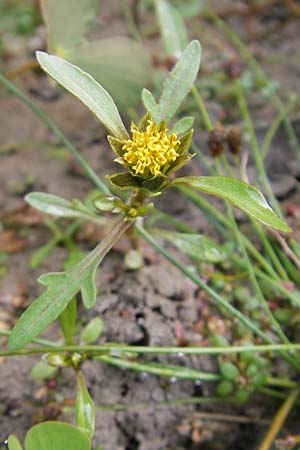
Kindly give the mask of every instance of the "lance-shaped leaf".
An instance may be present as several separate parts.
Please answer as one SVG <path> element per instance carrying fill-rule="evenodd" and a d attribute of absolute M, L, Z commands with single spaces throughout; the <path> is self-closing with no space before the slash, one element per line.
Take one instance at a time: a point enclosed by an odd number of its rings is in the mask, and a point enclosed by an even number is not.
<path fill-rule="evenodd" d="M 96 214 L 92 211 L 83 203 L 80 200 L 76 199 L 69 201 L 63 198 L 53 194 L 44 193 L 40 192 L 33 192 L 25 195 L 25 200 L 29 205 L 38 210 L 44 213 L 61 217 L 72 218 L 79 218 L 105 224 L 108 223 L 107 219 Z M 44 249 L 47 251 L 47 248 Z"/>
<path fill-rule="evenodd" d="M 86 308 L 92 307 L 96 299 L 95 273 L 99 264 L 115 242 L 126 230 L 132 222 L 120 220 L 106 237 L 97 245 L 93 251 L 74 267 L 64 272 L 58 273 L 50 273 L 42 275 L 38 281 L 47 288 L 26 310 L 20 317 L 12 331 L 8 341 L 8 348 L 13 349 L 21 348 L 33 339 L 43 330 L 58 317 L 78 292 L 82 291 L 82 298 Z"/>
<path fill-rule="evenodd" d="M 91 440 L 94 434 L 95 426 L 95 420 L 94 403 L 90 395 L 86 386 L 85 380 L 82 372 L 78 372 L 77 377 L 77 386 L 76 409 L 76 421 L 77 427 L 83 431 Z"/>
<path fill-rule="evenodd" d="M 178 136 L 184 135 L 186 133 L 190 130 L 193 125 L 194 119 L 195 118 L 191 116 L 187 116 L 180 119 L 174 124 L 172 131 L 173 132 Z"/>
<path fill-rule="evenodd" d="M 21 445 L 18 439 L 15 435 L 10 435 L 8 438 L 8 450 L 23 450 Z"/>
<path fill-rule="evenodd" d="M 177 9 L 166 0 L 156 0 L 155 5 L 159 24 L 163 42 L 164 48 L 167 54 L 176 58 L 176 59 L 180 57 L 182 50 L 186 47 L 188 42 L 186 30 L 183 19 L 181 15 Z"/>
<path fill-rule="evenodd" d="M 141 96 L 143 104 L 146 110 L 147 111 L 152 112 L 152 111 L 157 105 L 156 101 L 153 95 L 148 89 L 144 88 L 142 91 L 142 95 Z"/>
<path fill-rule="evenodd" d="M 156 123 L 163 120 L 169 122 L 176 112 L 182 102 L 191 89 L 196 78 L 200 66 L 201 50 L 199 41 L 194 40 L 187 46 L 174 68 L 165 82 L 164 88 L 158 104 L 151 112 Z"/>
<path fill-rule="evenodd" d="M 155 235 L 160 236 L 167 240 L 177 247 L 181 251 L 197 261 L 208 261 L 212 263 L 217 263 L 222 261 L 225 259 L 226 255 L 221 246 L 216 243 L 212 240 L 206 237 L 199 234 L 174 232 L 167 230 L 157 229 L 152 230 Z"/>
<path fill-rule="evenodd" d="M 128 133 L 122 121 L 117 108 L 110 94 L 90 75 L 82 70 L 78 67 L 59 57 L 42 52 L 37 52 L 37 59 L 41 66 L 51 77 L 83 102 L 98 118 L 103 125 L 114 136 L 120 139 L 124 139 L 128 138 Z"/>
<path fill-rule="evenodd" d="M 64 0 L 59 2 L 51 0 L 40 0 L 41 7 L 44 19 L 47 26 L 48 47 L 51 53 L 67 54 L 70 49 L 81 44 L 90 26 L 92 21 L 95 17 L 97 4 L 96 0 L 76 0 L 75 2 L 72 0 Z M 66 18 L 69 17 L 68 24 L 66 27 Z"/>
<path fill-rule="evenodd" d="M 62 217 L 70 217 L 68 218 L 76 217 L 80 217 L 81 213 L 77 210 L 71 202 L 63 198 L 56 195 L 39 192 L 35 192 L 27 195 L 25 197 L 26 202 L 31 206 L 36 209 L 47 214 L 54 215 Z"/>
<path fill-rule="evenodd" d="M 254 187 L 244 182 L 228 177 L 218 176 L 214 177 L 206 176 L 202 176 L 198 177 L 194 176 L 178 178 L 171 182 L 170 186 L 183 185 L 187 185 L 202 192 L 216 196 L 228 201 L 258 221 L 266 225 L 282 232 L 289 232 L 291 231 L 290 227 L 279 218 L 271 208 L 260 191 Z"/>
<path fill-rule="evenodd" d="M 122 111 L 127 111 L 130 106 L 134 105 L 139 101 L 141 92 L 144 86 L 148 84 L 150 76 L 149 59 L 148 55 L 142 44 L 124 36 L 113 37 L 85 42 L 79 47 L 75 47 L 68 55 L 67 59 L 71 62 L 87 72 L 113 96 L 115 102 Z"/>
<path fill-rule="evenodd" d="M 69 424 L 60 422 L 53 422 L 49 421 L 33 426 L 28 432 L 25 439 L 25 450 L 90 450 L 90 441 L 86 434 L 77 428 Z"/>
<path fill-rule="evenodd" d="M 123 369 L 127 369 L 140 372 L 144 372 L 155 375 L 166 377 L 173 377 L 177 379 L 183 379 L 202 380 L 211 381 L 218 380 L 219 376 L 216 374 L 201 372 L 197 370 L 186 367 L 179 366 L 159 363 L 153 362 L 146 362 L 133 361 L 107 355 L 100 355 L 93 358 L 107 364 L 113 365 Z"/>

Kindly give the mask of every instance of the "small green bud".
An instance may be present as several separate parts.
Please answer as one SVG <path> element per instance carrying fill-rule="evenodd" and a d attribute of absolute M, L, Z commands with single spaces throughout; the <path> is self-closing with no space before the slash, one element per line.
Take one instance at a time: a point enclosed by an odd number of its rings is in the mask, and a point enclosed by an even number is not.
<path fill-rule="evenodd" d="M 77 368 L 78 367 L 81 365 L 84 359 L 83 355 L 75 352 L 71 356 L 71 360 L 73 367 Z"/>
<path fill-rule="evenodd" d="M 246 370 L 246 374 L 248 377 L 252 377 L 256 375 L 258 373 L 259 369 L 259 367 L 253 362 L 254 363 L 250 363 Z"/>
<path fill-rule="evenodd" d="M 68 360 L 66 356 L 60 353 L 49 353 L 45 355 L 44 354 L 43 358 L 48 365 L 55 367 L 64 367 L 68 365 Z"/>
<path fill-rule="evenodd" d="M 249 389 L 244 388 L 240 388 L 242 389 L 237 390 L 234 395 L 234 399 L 239 403 L 242 404 L 246 402 L 248 400 L 250 393 Z"/>
<path fill-rule="evenodd" d="M 115 212 L 116 206 L 117 208 L 116 202 L 117 198 L 113 196 L 107 195 L 100 195 L 102 196 L 98 196 L 94 201 L 94 204 L 95 208 L 101 211 L 108 212 Z"/>
<path fill-rule="evenodd" d="M 260 372 L 258 372 L 252 377 L 251 378 L 252 383 L 255 387 L 259 387 L 265 385 L 267 380 L 267 376 L 264 374 Z"/>
<path fill-rule="evenodd" d="M 234 389 L 234 385 L 231 381 L 227 380 L 223 380 L 218 384 L 216 389 L 217 395 L 219 395 L 221 397 L 225 397 L 232 393 Z"/>
<path fill-rule="evenodd" d="M 236 380 L 239 375 L 239 372 L 236 366 L 232 363 L 228 361 L 220 363 L 219 368 L 221 373 L 225 379 L 230 380 Z"/>
<path fill-rule="evenodd" d="M 85 344 L 92 344 L 96 342 L 99 338 L 103 330 L 104 324 L 101 318 L 99 317 L 94 317 L 83 329 L 80 336 L 80 342 L 84 343 Z"/>
<path fill-rule="evenodd" d="M 144 262 L 144 259 L 140 252 L 139 252 L 136 250 L 131 250 L 126 253 L 124 260 L 126 267 L 132 270 L 134 270 L 138 269 L 142 267 Z"/>
<path fill-rule="evenodd" d="M 56 375 L 58 368 L 56 367 L 51 366 L 46 362 L 44 360 L 40 360 L 32 367 L 31 372 L 31 376 L 33 380 L 43 380 L 47 379 L 52 378 Z"/>
<path fill-rule="evenodd" d="M 283 324 L 287 324 L 291 318 L 292 312 L 289 308 L 279 308 L 275 310 L 273 314 L 278 321 Z"/>
<path fill-rule="evenodd" d="M 216 335 L 218 334 L 214 335 L 210 338 L 211 345 L 217 347 L 228 347 L 229 345 L 229 343 L 227 339 L 222 335 Z"/>

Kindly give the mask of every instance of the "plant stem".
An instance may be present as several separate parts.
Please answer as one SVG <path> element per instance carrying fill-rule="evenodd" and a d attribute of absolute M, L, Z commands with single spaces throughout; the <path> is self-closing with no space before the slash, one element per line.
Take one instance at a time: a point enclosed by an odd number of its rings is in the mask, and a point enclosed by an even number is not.
<path fill-rule="evenodd" d="M 263 310 L 268 318 L 270 324 L 281 340 L 285 343 L 289 343 L 288 339 L 285 335 L 281 327 L 272 313 L 259 285 L 257 278 L 244 243 L 241 232 L 240 232 L 235 218 L 233 212 L 231 205 L 227 202 L 225 202 L 228 217 L 232 224 L 234 234 L 239 246 L 242 255 L 244 259 L 246 268 L 253 290 L 256 295 Z M 228 163 L 227 159 L 223 156 L 222 160 L 223 164 L 229 175 L 231 175 L 231 168 Z M 292 358 L 288 355 L 281 355 L 296 369 L 297 365 Z M 218 173 L 220 173 L 219 160 L 215 158 L 215 162 Z"/>
<path fill-rule="evenodd" d="M 152 246 L 176 267 L 212 298 L 219 308 L 223 309 L 230 315 L 235 318 L 253 332 L 262 338 L 264 342 L 272 344 L 273 340 L 269 336 L 259 329 L 257 325 L 244 315 L 237 309 L 221 297 L 212 289 L 189 269 L 174 258 L 169 252 L 159 245 L 145 229 L 139 225 L 135 226 L 140 235 L 142 235 L 147 242 L 151 243 Z M 285 353 L 283 356 L 297 371 L 299 369 L 298 363 L 289 355 Z"/>
<path fill-rule="evenodd" d="M 294 405 L 298 398 L 299 394 L 299 388 L 295 388 L 297 389 L 292 390 L 274 417 L 269 429 L 262 442 L 258 450 L 269 450 L 271 447 L 273 442 L 280 431 L 287 417 Z"/>
<path fill-rule="evenodd" d="M 300 306 L 299 299 L 292 292 L 288 290 L 278 281 L 277 282 L 278 276 L 273 268 L 248 239 L 242 234 L 242 238 L 248 251 L 256 260 L 267 273 L 264 272 L 254 266 L 255 273 L 262 279 L 263 279 L 281 294 L 286 296 L 293 304 Z M 197 206 L 202 210 L 206 211 L 218 220 L 223 225 L 230 230 L 232 230 L 232 224 L 230 220 L 216 208 L 203 197 L 186 187 L 176 187 L 182 192 Z M 241 268 L 245 269 L 245 265 L 242 260 L 231 252 L 228 257 Z"/>
<path fill-rule="evenodd" d="M 268 153 L 273 139 L 280 125 L 289 111 L 299 102 L 300 95 L 298 94 L 288 105 L 286 109 L 287 110 L 282 109 L 275 118 L 272 122 L 265 135 L 261 148 L 261 154 L 263 159 L 265 159 Z"/>
<path fill-rule="evenodd" d="M 191 90 L 192 94 L 194 98 L 199 111 L 206 130 L 206 131 L 211 132 L 213 128 L 213 126 L 209 116 L 206 109 L 205 105 L 199 92 L 195 86 L 196 85 L 194 85 Z"/>
<path fill-rule="evenodd" d="M 263 188 L 264 189 L 273 208 L 282 219 L 282 214 L 278 203 L 274 195 L 265 171 L 263 163 L 263 159 L 258 145 L 252 121 L 249 112 L 246 100 L 244 95 L 243 88 L 239 79 L 234 81 L 235 90 L 240 109 L 247 131 L 249 135 L 250 142 L 250 146 L 255 163 L 257 172 Z"/>
<path fill-rule="evenodd" d="M 73 145 L 66 137 L 63 133 L 52 121 L 37 105 L 32 102 L 28 96 L 27 96 L 1 74 L 0 75 L 0 81 L 9 91 L 15 95 L 27 105 L 41 120 L 53 133 L 59 140 L 67 149 L 78 162 L 87 175 L 95 184 L 100 191 L 104 193 L 108 193 L 110 192 L 107 186 L 102 181 Z"/>
<path fill-rule="evenodd" d="M 108 353 L 113 355 L 117 353 L 121 356 L 139 354 L 153 354 L 157 355 L 164 354 L 179 356 L 177 355 L 213 355 L 238 354 L 246 352 L 257 353 L 265 353 L 286 351 L 291 352 L 300 350 L 300 343 L 282 344 L 264 344 L 241 346 L 215 347 L 177 347 L 173 346 L 167 347 L 143 346 L 138 346 L 110 343 L 98 345 L 74 345 L 70 346 L 44 341 L 48 344 L 37 347 L 32 347 L 15 350 L 4 350 L 0 351 L 0 357 L 20 355 L 41 354 L 46 353 L 69 352 L 77 352 L 85 355 L 91 357 Z M 39 339 L 39 342 L 43 341 Z"/>
<path fill-rule="evenodd" d="M 124 369 L 127 369 L 139 372 L 142 372 L 165 377 L 173 377 L 177 379 L 184 379 L 210 381 L 220 381 L 220 375 L 218 374 L 203 372 L 185 367 L 179 366 L 177 369 L 176 366 L 171 367 L 167 365 L 165 367 L 163 364 L 155 365 L 151 365 L 151 363 L 146 363 L 124 359 L 107 355 L 99 355 L 101 356 L 96 356 L 92 359 L 111 365 Z"/>

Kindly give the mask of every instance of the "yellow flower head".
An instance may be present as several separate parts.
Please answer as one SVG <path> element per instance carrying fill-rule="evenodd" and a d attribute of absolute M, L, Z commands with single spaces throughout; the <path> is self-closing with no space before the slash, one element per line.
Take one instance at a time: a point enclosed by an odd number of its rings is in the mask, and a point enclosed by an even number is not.
<path fill-rule="evenodd" d="M 148 125 L 144 131 L 140 131 L 133 123 L 131 127 L 132 138 L 125 141 L 122 147 L 122 158 L 125 164 L 130 167 L 132 174 L 136 176 L 146 177 L 163 175 L 167 170 L 170 164 L 178 158 L 179 154 L 177 151 L 180 144 L 180 142 L 175 133 L 167 134 L 168 130 L 165 125 L 161 124 L 157 125 L 151 120 L 147 120 Z"/>

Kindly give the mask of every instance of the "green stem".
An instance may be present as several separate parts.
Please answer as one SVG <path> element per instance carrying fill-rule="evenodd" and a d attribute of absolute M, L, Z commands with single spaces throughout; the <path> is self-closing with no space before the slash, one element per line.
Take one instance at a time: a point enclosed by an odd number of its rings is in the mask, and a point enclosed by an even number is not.
<path fill-rule="evenodd" d="M 243 256 L 245 263 L 250 282 L 254 291 L 263 310 L 268 318 L 270 324 L 281 340 L 285 343 L 289 343 L 288 339 L 283 332 L 281 327 L 272 313 L 259 285 L 258 281 L 247 251 L 245 245 L 241 232 L 240 232 L 235 218 L 233 213 L 232 206 L 227 202 L 225 202 L 227 213 L 229 219 L 232 224 L 234 234 L 239 246 L 239 248 Z M 222 161 L 224 166 L 227 171 L 228 175 L 232 175 L 232 171 L 225 156 L 223 154 Z M 296 369 L 297 365 L 293 359 L 288 355 L 281 355 Z M 216 159 L 215 161 L 217 172 L 220 173 L 219 160 Z"/>
<path fill-rule="evenodd" d="M 78 162 L 87 175 L 95 184 L 100 191 L 104 193 L 109 193 L 109 190 L 105 183 L 104 184 L 98 176 L 73 145 L 65 136 L 59 128 L 52 121 L 37 105 L 32 102 L 28 96 L 27 96 L 1 74 L 0 75 L 0 82 L 12 93 L 22 100 L 41 120 L 53 133 L 59 140 L 67 149 Z"/>
<path fill-rule="evenodd" d="M 272 122 L 264 138 L 261 149 L 261 154 L 263 159 L 265 159 L 268 153 L 271 146 L 272 141 L 280 125 L 284 120 L 285 117 L 290 110 L 297 104 L 298 104 L 300 97 L 299 93 L 296 97 L 291 100 L 286 109 L 286 110 L 282 109 L 275 118 Z"/>
<path fill-rule="evenodd" d="M 278 276 L 274 269 L 249 240 L 243 235 L 241 235 L 246 247 L 249 252 L 266 272 L 266 273 L 254 266 L 253 267 L 257 276 L 271 286 L 279 293 L 287 298 L 293 305 L 300 306 L 299 298 L 291 291 L 285 288 L 283 284 L 278 279 L 277 281 Z M 231 231 L 232 231 L 232 224 L 229 219 L 203 197 L 190 189 L 182 186 L 183 187 L 176 187 L 182 192 L 197 206 L 203 211 L 206 211 L 218 220 L 223 225 Z M 245 263 L 237 256 L 231 252 L 228 255 L 231 260 L 239 267 L 243 270 L 245 270 Z"/>
<path fill-rule="evenodd" d="M 223 225 L 232 233 L 232 224 L 230 220 L 221 212 L 216 208 L 202 196 L 187 187 L 182 186 L 180 187 L 176 187 L 198 207 L 203 211 L 206 211 Z M 278 278 L 278 276 L 271 265 L 268 262 L 255 247 L 247 238 L 244 234 L 242 237 L 246 247 L 249 252 L 271 277 Z"/>
<path fill-rule="evenodd" d="M 241 346 L 215 347 L 178 347 L 172 346 L 168 347 L 140 346 L 110 343 L 99 345 L 87 345 L 83 346 L 79 345 L 60 345 L 52 342 L 44 341 L 48 344 L 37 347 L 25 348 L 17 350 L 4 350 L 0 351 L 0 357 L 20 355 L 40 354 L 47 353 L 70 352 L 70 353 L 77 352 L 92 358 L 97 355 L 109 354 L 113 355 L 118 354 L 120 357 L 137 354 L 148 354 L 159 355 L 163 354 L 179 356 L 177 355 L 213 355 L 238 354 L 246 352 L 257 353 L 265 353 L 285 351 L 292 352 L 300 350 L 300 343 L 282 344 L 265 344 Z M 40 345 L 42 340 L 39 340 Z M 282 386 L 280 382 L 279 386 Z"/>
<path fill-rule="evenodd" d="M 221 297 L 212 289 L 188 268 L 175 259 L 169 252 L 159 245 L 145 229 L 139 225 L 135 225 L 137 230 L 141 236 L 169 261 L 212 298 L 219 308 L 223 308 L 228 314 L 235 318 L 253 332 L 262 338 L 264 342 L 272 344 L 273 340 L 265 333 L 259 329 L 257 325 L 244 315 L 237 309 Z M 284 358 L 298 371 L 299 367 L 296 361 L 287 354 L 283 354 Z"/>
<path fill-rule="evenodd" d="M 282 279 L 283 280 L 288 281 L 288 277 L 286 271 L 282 265 L 273 248 L 272 245 L 269 240 L 261 226 L 256 222 L 252 219 L 250 219 L 252 225 L 260 239 L 267 255 L 268 255 L 273 264 L 274 268 L 277 270 L 277 274 L 275 271 L 276 277 L 274 277 L 278 280 Z"/>
<path fill-rule="evenodd" d="M 185 367 L 179 366 L 181 367 L 176 368 L 176 366 L 171 367 L 165 366 L 162 364 L 151 365 L 151 363 L 146 363 L 128 360 L 114 357 L 107 355 L 94 356 L 95 360 L 111 365 L 124 369 L 128 369 L 139 372 L 144 372 L 155 375 L 166 377 L 173 377 L 177 379 L 185 379 L 209 381 L 220 381 L 220 375 L 211 373 L 203 372 Z"/>
<path fill-rule="evenodd" d="M 237 98 L 243 120 L 244 120 L 245 126 L 249 135 L 249 140 L 250 146 L 252 153 L 253 158 L 255 162 L 257 172 L 263 188 L 264 189 L 273 208 L 282 219 L 282 214 L 278 203 L 274 195 L 267 176 L 264 167 L 263 160 L 257 141 L 256 136 L 251 118 L 249 112 L 243 89 L 240 80 L 235 80 L 234 83 Z"/>
<path fill-rule="evenodd" d="M 195 85 L 191 88 L 191 92 L 193 96 L 201 116 L 203 123 L 205 127 L 206 131 L 210 132 L 213 130 L 213 126 L 208 113 L 207 112 L 205 105 L 199 92 L 195 86 Z"/>

